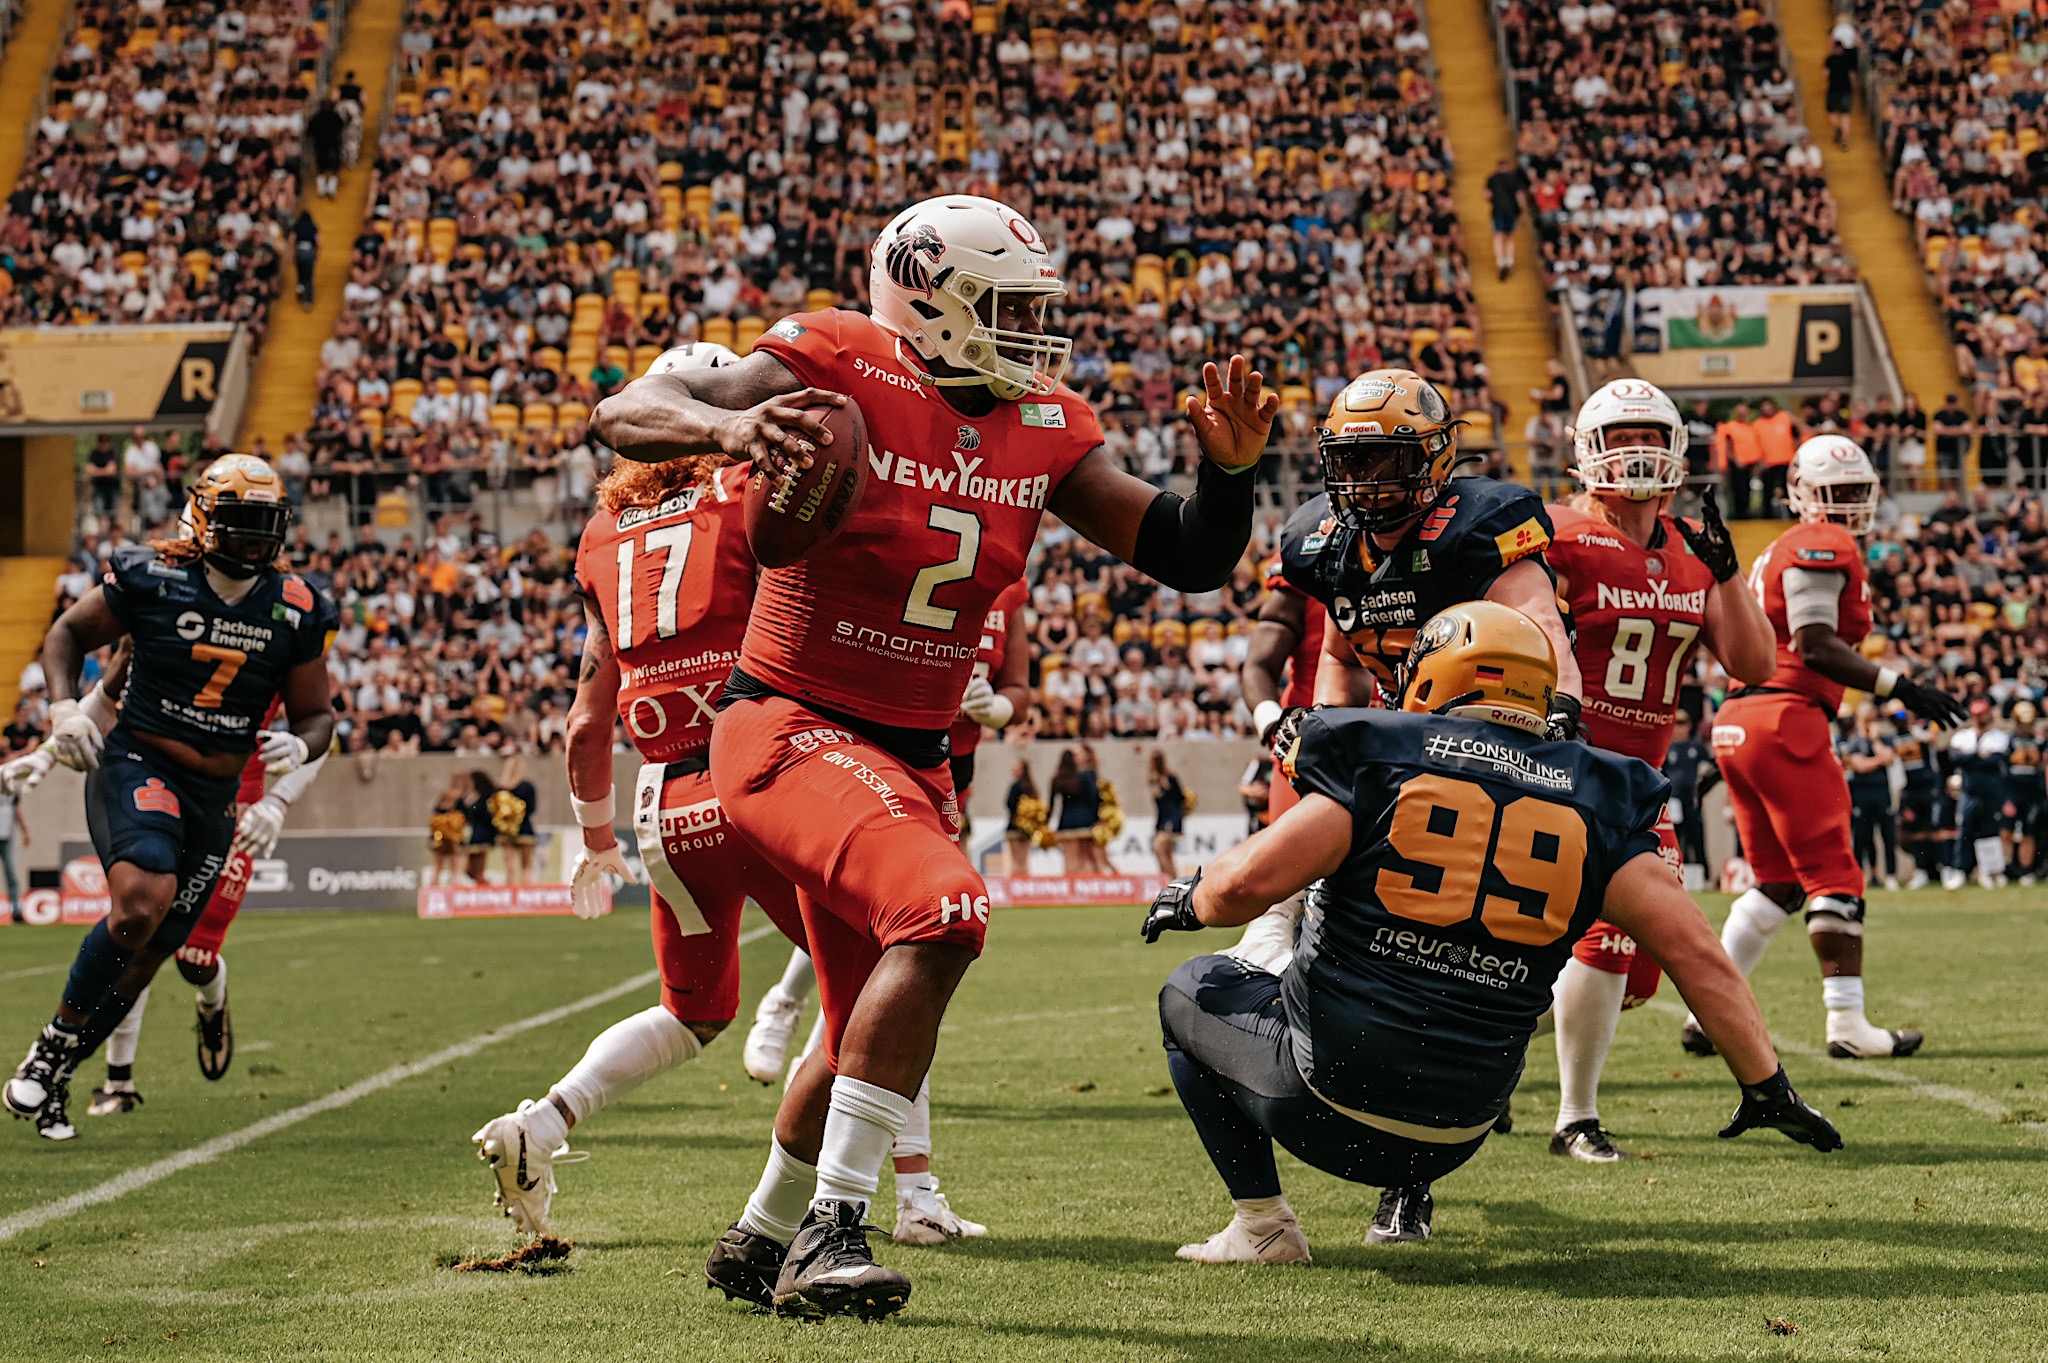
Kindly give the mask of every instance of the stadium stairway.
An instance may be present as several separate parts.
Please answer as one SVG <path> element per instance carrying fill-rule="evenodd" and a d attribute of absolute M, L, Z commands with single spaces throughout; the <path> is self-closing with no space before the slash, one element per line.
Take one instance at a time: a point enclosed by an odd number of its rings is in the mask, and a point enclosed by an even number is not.
<path fill-rule="evenodd" d="M 1483 331 L 1481 341 L 1493 393 L 1508 407 L 1508 420 L 1498 436 L 1510 445 L 1516 477 L 1528 477 L 1527 455 L 1521 445 L 1523 427 L 1534 406 L 1530 391 L 1546 385 L 1547 363 L 1557 355 L 1553 318 L 1541 279 L 1539 248 L 1531 219 L 1525 214 L 1516 241 L 1517 268 L 1508 280 L 1500 281 L 1491 261 L 1491 218 L 1485 184 L 1496 163 L 1514 153 L 1514 136 L 1505 101 L 1488 0 L 1429 0 L 1426 10 L 1439 70 L 1438 99 L 1457 168 L 1453 190 Z M 1452 74 L 1446 55 L 1454 50 L 1472 59 Z"/>
<path fill-rule="evenodd" d="M 321 234 L 313 309 L 299 306 L 289 262 L 242 421 L 238 448 L 246 449 L 260 435 L 275 453 L 289 434 L 307 427 L 316 401 L 319 352 L 339 316 L 352 244 L 364 225 L 373 166 L 404 12 L 404 0 L 353 0 L 333 72 L 355 71 L 363 88 L 367 123 L 357 164 L 343 173 L 336 198 L 305 197 Z"/>
<path fill-rule="evenodd" d="M 1953 345 L 1938 308 L 1909 224 L 1892 206 L 1889 174 L 1867 107 L 1852 122 L 1849 150 L 1834 145 L 1825 108 L 1826 63 L 1835 16 L 1831 0 L 1783 0 L 1778 13 L 1801 88 L 1803 113 L 1814 142 L 1822 147 L 1824 173 L 1838 205 L 1838 230 L 1873 295 L 1902 384 L 1930 413 L 1940 407 L 1946 394 L 1959 389 Z"/>
<path fill-rule="evenodd" d="M 61 44 L 69 8 L 67 0 L 24 0 L 22 12 L 8 35 L 4 53 L 0 58 L 0 128 L 11 130 L 14 134 L 0 139 L 0 185 L 10 190 L 22 171 L 47 75 Z M 11 697 L 12 677 L 7 678 L 8 693 Z"/>
<path fill-rule="evenodd" d="M 12 719 L 21 671 L 38 652 L 51 620 L 54 598 L 54 582 L 65 569 L 64 560 L 54 557 L 25 556 L 0 558 L 0 723 Z M 64 6 L 58 2 L 55 6 L 61 16 Z"/>

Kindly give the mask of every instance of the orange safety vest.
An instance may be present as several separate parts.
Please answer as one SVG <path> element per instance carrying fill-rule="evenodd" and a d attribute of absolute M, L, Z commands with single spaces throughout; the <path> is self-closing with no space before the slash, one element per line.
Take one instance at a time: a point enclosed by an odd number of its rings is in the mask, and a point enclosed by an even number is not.
<path fill-rule="evenodd" d="M 1714 445 L 1717 467 L 1724 471 L 1731 463 L 1737 467 L 1748 468 L 1758 463 L 1762 456 L 1762 447 L 1755 427 L 1750 423 L 1730 420 L 1721 422 L 1716 430 Z"/>
<path fill-rule="evenodd" d="M 1753 422 L 1765 464 L 1775 467 L 1790 465 L 1796 451 L 1793 419 L 1790 413 L 1782 410 L 1771 416 L 1758 418 Z"/>

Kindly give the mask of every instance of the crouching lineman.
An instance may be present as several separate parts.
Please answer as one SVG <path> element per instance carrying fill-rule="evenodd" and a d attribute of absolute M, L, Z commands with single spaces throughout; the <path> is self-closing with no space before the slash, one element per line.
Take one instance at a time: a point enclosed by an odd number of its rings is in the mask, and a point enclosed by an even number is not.
<path fill-rule="evenodd" d="M 1345 1180 L 1378 1186 L 1429 1183 L 1465 1164 L 1485 1140 L 1520 1076 L 1530 1038 L 1574 945 L 1598 917 L 1613 922 L 1661 961 L 1720 1047 L 1742 1091 L 1723 1138 L 1765 1125 L 1824 1151 L 1840 1148 L 1837 1130 L 1791 1090 L 1748 987 L 1662 859 L 1656 829 L 1670 786 L 1643 762 L 1545 736 L 1558 672 L 1547 633 L 1511 607 L 1477 601 L 1449 609 L 1425 624 L 1402 675 L 1399 714 L 1355 709 L 1321 710 L 1305 718 L 1286 762 L 1304 797 L 1280 822 L 1159 895 L 1142 928 L 1148 942 L 1164 931 L 1240 924 L 1318 877 L 1324 882 L 1284 977 L 1226 955 L 1197 956 L 1176 969 L 1160 994 L 1171 1077 L 1237 1210 L 1223 1232 L 1177 1252 L 1194 1262 L 1307 1262 L 1310 1249 L 1279 1185 L 1272 1143 Z"/>

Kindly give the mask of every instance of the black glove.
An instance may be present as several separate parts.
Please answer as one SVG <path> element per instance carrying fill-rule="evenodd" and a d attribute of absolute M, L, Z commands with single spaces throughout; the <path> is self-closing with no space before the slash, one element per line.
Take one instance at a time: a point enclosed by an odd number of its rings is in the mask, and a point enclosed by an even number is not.
<path fill-rule="evenodd" d="M 1966 721 L 1968 713 L 1964 704 L 1939 689 L 1923 685 L 1902 676 L 1894 685 L 1890 698 L 1898 701 L 1912 712 L 1939 727 L 1958 727 Z"/>
<path fill-rule="evenodd" d="M 1548 741 L 1571 741 L 1579 738 L 1581 731 L 1581 716 L 1582 704 L 1579 698 L 1560 692 L 1554 694 L 1546 734 Z"/>
<path fill-rule="evenodd" d="M 1154 943 L 1165 931 L 1200 931 L 1204 926 L 1196 916 L 1193 903 L 1194 891 L 1202 879 L 1199 869 L 1193 876 L 1172 881 L 1163 887 L 1149 908 L 1141 927 L 1141 935 L 1146 943 Z"/>
<path fill-rule="evenodd" d="M 1776 1130 L 1793 1140 L 1825 1152 L 1840 1149 L 1843 1143 L 1839 1132 L 1824 1116 L 1799 1098 L 1781 1066 L 1774 1075 L 1758 1084 L 1741 1084 L 1741 1104 L 1730 1121 L 1719 1133 L 1720 1138 L 1733 1138 L 1751 1129 L 1766 1127 Z"/>
<path fill-rule="evenodd" d="M 1702 492 L 1701 527 L 1695 531 L 1683 518 L 1675 518 L 1679 533 L 1693 553 L 1713 574 L 1717 582 L 1726 583 L 1739 573 L 1739 562 L 1730 534 L 1719 513 L 1715 491 L 1710 487 Z"/>
<path fill-rule="evenodd" d="M 1274 724 L 1266 740 L 1269 751 L 1276 766 L 1282 768 L 1298 737 L 1303 718 L 1312 707 L 1290 706 L 1283 710 L 1281 717 Z"/>

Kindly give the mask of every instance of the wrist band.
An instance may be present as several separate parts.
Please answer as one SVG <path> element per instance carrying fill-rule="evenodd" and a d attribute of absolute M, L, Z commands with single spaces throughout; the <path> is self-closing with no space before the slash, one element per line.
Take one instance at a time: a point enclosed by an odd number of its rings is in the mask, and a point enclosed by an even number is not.
<path fill-rule="evenodd" d="M 1254 707 L 1252 714 L 1252 725 L 1254 736 L 1262 739 L 1284 714 L 1284 709 L 1278 702 L 1271 700 L 1263 700 Z"/>
<path fill-rule="evenodd" d="M 1880 698 L 1887 698 L 1891 696 L 1900 680 L 1900 675 L 1896 670 L 1886 667 L 1880 667 L 1873 688 L 1873 693 Z"/>
<path fill-rule="evenodd" d="M 588 801 L 577 799 L 572 793 L 570 801 L 576 822 L 583 828 L 612 828 L 615 817 L 615 788 L 608 788 L 599 799 Z"/>

